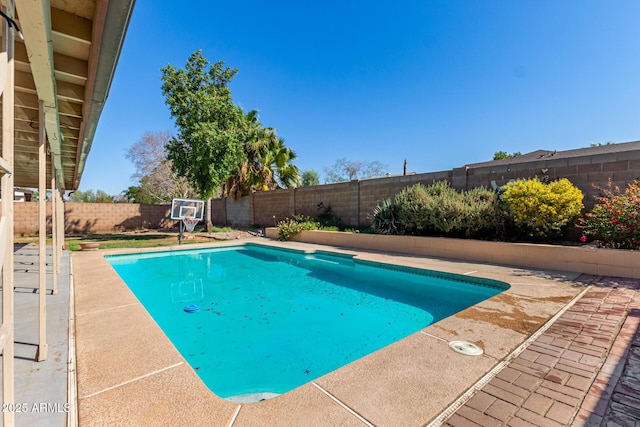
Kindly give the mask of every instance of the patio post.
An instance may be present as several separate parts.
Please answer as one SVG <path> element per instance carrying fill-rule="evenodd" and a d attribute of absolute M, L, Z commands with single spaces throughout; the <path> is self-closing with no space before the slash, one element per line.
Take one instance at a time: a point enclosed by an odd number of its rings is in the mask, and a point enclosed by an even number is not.
<path fill-rule="evenodd" d="M 13 204 L 14 180 L 13 170 L 14 162 L 14 106 L 15 102 L 14 87 L 14 33 L 7 21 L 3 20 L 2 52 L 6 52 L 7 61 L 6 74 L 2 96 L 2 162 L 3 175 L 1 179 L 2 203 L 2 217 L 0 221 L 0 235 L 3 243 L 2 282 L 2 325 L 0 329 L 0 343 L 2 348 L 3 404 L 14 403 L 14 299 L 14 246 L 14 208 Z M 3 426 L 12 426 L 16 423 L 13 411 L 3 411 Z M 2 9 L 9 16 L 14 16 L 14 5 L 12 1 L 4 1 Z"/>
<path fill-rule="evenodd" d="M 52 294 L 57 294 L 58 290 L 57 273 L 59 273 L 59 245 L 57 229 L 58 224 L 57 219 L 58 215 L 57 206 L 58 202 L 57 195 L 57 183 L 55 169 L 55 165 L 53 159 L 53 152 L 51 155 L 51 219 L 52 245 Z"/>
<path fill-rule="evenodd" d="M 39 147 L 38 151 L 39 163 L 39 192 L 38 207 L 39 239 L 39 290 L 38 339 L 38 348 L 36 358 L 37 361 L 44 361 L 47 356 L 46 321 L 46 296 L 47 292 L 46 281 L 46 212 L 46 135 L 44 115 L 44 105 L 42 99 L 39 102 Z"/>

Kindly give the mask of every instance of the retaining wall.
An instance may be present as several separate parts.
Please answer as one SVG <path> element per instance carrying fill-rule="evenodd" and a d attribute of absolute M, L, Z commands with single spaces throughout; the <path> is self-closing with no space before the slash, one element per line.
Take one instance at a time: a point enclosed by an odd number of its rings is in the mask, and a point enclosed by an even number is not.
<path fill-rule="evenodd" d="M 556 270 L 606 276 L 640 278 L 640 251 L 596 248 L 588 246 L 577 247 L 541 244 L 513 243 L 417 236 L 401 236 L 323 231 L 304 231 L 295 236 L 293 240 L 308 243 L 416 255 L 509 265 L 548 270 Z M 277 228 L 271 227 L 266 229 L 266 237 L 277 238 Z"/>

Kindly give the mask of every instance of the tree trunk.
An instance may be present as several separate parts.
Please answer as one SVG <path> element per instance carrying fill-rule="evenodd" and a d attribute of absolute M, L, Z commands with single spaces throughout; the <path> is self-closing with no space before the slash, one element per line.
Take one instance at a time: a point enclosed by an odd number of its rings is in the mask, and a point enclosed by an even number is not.
<path fill-rule="evenodd" d="M 208 198 L 206 203 L 205 206 L 205 231 L 208 232 L 212 232 L 213 230 L 213 224 L 211 219 L 212 215 L 212 198 Z"/>

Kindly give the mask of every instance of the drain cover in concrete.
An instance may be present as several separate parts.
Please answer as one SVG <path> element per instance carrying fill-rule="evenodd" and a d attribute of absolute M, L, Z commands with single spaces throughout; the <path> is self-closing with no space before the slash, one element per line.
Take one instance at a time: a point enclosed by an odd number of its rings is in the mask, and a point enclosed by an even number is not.
<path fill-rule="evenodd" d="M 475 344 L 463 341 L 449 341 L 449 347 L 454 351 L 461 354 L 473 356 L 483 355 L 483 349 L 476 345 Z"/>

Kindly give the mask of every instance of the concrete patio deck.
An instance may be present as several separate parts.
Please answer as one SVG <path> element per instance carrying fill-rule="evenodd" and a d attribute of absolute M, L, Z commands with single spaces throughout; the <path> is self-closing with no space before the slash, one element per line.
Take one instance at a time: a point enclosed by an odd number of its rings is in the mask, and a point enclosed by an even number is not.
<path fill-rule="evenodd" d="M 15 353 L 15 403 L 19 408 L 15 413 L 15 426 L 43 427 L 67 425 L 68 417 L 75 416 L 75 405 L 70 407 L 68 393 L 69 317 L 70 256 L 68 251 L 62 251 L 60 272 L 57 276 L 58 284 L 58 293 L 53 295 L 51 291 L 51 246 L 47 248 L 47 328 L 48 357 L 40 363 L 35 360 L 38 347 L 38 332 L 39 274 L 38 247 L 34 245 L 15 245 L 14 251 L 15 263 L 14 273 Z"/>
<path fill-rule="evenodd" d="M 635 372 L 629 336 L 637 331 L 638 282 L 565 273 L 439 259 L 328 248 L 356 254 L 360 258 L 503 280 L 511 284 L 511 289 L 279 397 L 250 404 L 237 404 L 216 397 L 204 385 L 104 259 L 104 254 L 139 251 L 103 251 L 74 254 L 79 406 L 80 425 L 218 425 L 231 426 L 280 425 L 370 425 L 383 426 L 441 424 L 454 425 L 593 425 L 615 419 L 622 413 L 620 405 L 626 403 L 627 413 L 634 414 L 633 394 L 625 393 L 633 384 L 623 383 L 622 372 Z M 462 339 L 480 344 L 486 353 L 478 358 L 451 353 L 446 341 Z M 291 242 L 283 244 L 261 239 L 261 243 L 305 250 L 324 249 L 328 247 Z"/>
<path fill-rule="evenodd" d="M 234 425 L 342 425 L 557 426 L 640 426 L 640 280 L 568 274 L 445 260 L 337 249 L 369 259 L 506 280 L 514 285 L 510 291 L 426 328 L 422 331 L 277 398 L 252 404 L 238 404 L 219 399 L 208 390 L 102 257 L 107 251 L 74 253 L 78 356 L 80 425 Z M 16 403 L 64 405 L 67 401 L 69 252 L 64 251 L 59 295 L 48 295 L 49 359 L 44 362 L 34 362 L 37 328 L 37 294 L 34 289 L 37 279 L 37 246 L 26 246 L 16 251 Z M 16 426 L 66 426 L 67 414 L 63 411 L 16 413 Z M 458 355 L 450 351 L 445 342 L 456 337 L 481 344 L 486 354 L 478 358 Z M 301 244 L 285 245 L 307 250 L 326 247 Z"/>

